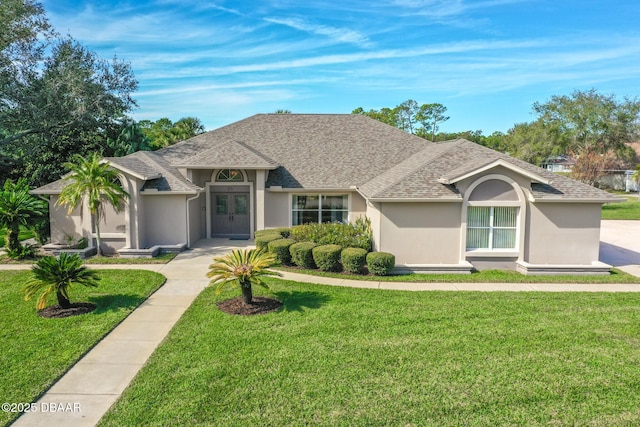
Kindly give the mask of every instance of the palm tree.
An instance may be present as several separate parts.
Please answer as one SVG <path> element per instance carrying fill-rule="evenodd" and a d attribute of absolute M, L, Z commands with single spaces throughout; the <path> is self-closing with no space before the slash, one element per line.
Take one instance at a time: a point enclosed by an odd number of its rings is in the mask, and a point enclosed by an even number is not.
<path fill-rule="evenodd" d="M 21 245 L 19 239 L 20 226 L 29 227 L 34 226 L 45 214 L 46 208 L 45 203 L 29 194 L 29 187 L 27 181 L 23 178 L 21 178 L 15 183 L 10 180 L 6 180 L 2 190 L 0 190 L 0 227 L 7 229 L 7 248 L 10 253 L 20 253 Z"/>
<path fill-rule="evenodd" d="M 129 195 L 119 184 L 117 171 L 111 168 L 107 162 L 102 162 L 99 154 L 95 153 L 87 158 L 77 155 L 73 157 L 74 162 L 69 162 L 64 164 L 71 172 L 64 179 L 69 182 L 63 189 L 56 204 L 68 206 L 69 214 L 86 200 L 96 232 L 97 246 L 97 254 L 101 255 L 100 221 L 104 218 L 104 202 L 109 203 L 118 213 L 122 210 L 125 202 Z"/>
<path fill-rule="evenodd" d="M 97 281 L 100 280 L 96 271 L 90 270 L 84 266 L 78 255 L 70 255 L 66 253 L 61 253 L 59 258 L 53 257 L 45 257 L 41 259 L 32 268 L 34 278 L 26 283 L 25 288 L 25 300 L 29 300 L 38 291 L 42 290 L 37 302 L 37 309 L 43 309 L 46 304 L 46 298 L 55 291 L 59 306 L 62 308 L 70 308 L 71 304 L 69 298 L 68 289 L 71 284 L 79 284 L 93 287 L 97 286 Z"/>
<path fill-rule="evenodd" d="M 219 293 L 227 285 L 236 286 L 240 286 L 242 291 L 243 301 L 246 304 L 252 304 L 252 285 L 259 285 L 267 289 L 269 288 L 261 279 L 266 276 L 279 276 L 282 274 L 267 269 L 277 263 L 275 254 L 255 249 L 250 249 L 240 250 L 238 249 L 225 256 L 214 258 L 214 263 L 210 265 L 207 277 L 211 278 L 210 285 L 217 285 L 216 292 Z"/>

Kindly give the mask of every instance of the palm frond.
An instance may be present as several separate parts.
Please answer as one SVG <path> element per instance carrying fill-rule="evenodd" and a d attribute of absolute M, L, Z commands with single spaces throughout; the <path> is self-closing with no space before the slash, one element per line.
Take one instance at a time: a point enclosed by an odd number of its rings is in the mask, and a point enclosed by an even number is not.
<path fill-rule="evenodd" d="M 258 285 L 268 289 L 267 284 L 260 278 L 267 276 L 278 276 L 281 274 L 267 269 L 276 263 L 276 258 L 274 254 L 255 249 L 249 249 L 241 250 L 237 249 L 224 256 L 214 258 L 213 262 L 210 266 L 206 276 L 211 279 L 209 284 L 216 287 L 216 292 L 219 293 L 226 286 L 234 287 L 243 286 L 243 283 L 251 285 Z"/>

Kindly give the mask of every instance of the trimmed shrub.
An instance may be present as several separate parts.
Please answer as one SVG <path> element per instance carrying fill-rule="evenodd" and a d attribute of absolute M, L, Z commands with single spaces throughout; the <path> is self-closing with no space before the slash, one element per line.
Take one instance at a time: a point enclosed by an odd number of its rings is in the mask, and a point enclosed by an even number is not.
<path fill-rule="evenodd" d="M 290 246 L 289 250 L 291 257 L 292 262 L 296 265 L 300 267 L 311 269 L 318 268 L 314 262 L 312 251 L 316 244 L 312 242 L 298 242 Z"/>
<path fill-rule="evenodd" d="M 313 223 L 295 226 L 290 229 L 291 237 L 298 241 L 310 241 L 319 245 L 334 244 L 344 247 L 358 247 L 370 251 L 372 247 L 372 234 L 369 220 L 365 218 L 359 218 L 353 223 Z"/>
<path fill-rule="evenodd" d="M 393 269 L 395 265 L 395 257 L 393 254 L 384 252 L 371 252 L 366 256 L 366 260 L 369 272 L 375 275 L 382 276 L 388 275 Z"/>
<path fill-rule="evenodd" d="M 312 249 L 313 260 L 319 269 L 323 271 L 340 271 L 340 255 L 342 248 L 338 245 L 331 245 L 325 245 L 317 246 Z"/>
<path fill-rule="evenodd" d="M 279 227 L 271 230 L 280 233 L 283 238 L 289 238 L 291 233 L 291 229 L 288 227 Z"/>
<path fill-rule="evenodd" d="M 344 271 L 354 274 L 360 274 L 363 272 L 366 260 L 367 250 L 360 248 L 344 248 L 341 253 L 341 261 Z"/>
<path fill-rule="evenodd" d="M 291 256 L 289 250 L 290 246 L 296 242 L 292 239 L 281 238 L 276 240 L 270 241 L 268 244 L 268 251 L 276 255 L 278 261 L 283 264 L 291 264 Z"/>
<path fill-rule="evenodd" d="M 262 230 L 254 234 L 255 238 L 254 241 L 257 249 L 267 250 L 269 242 L 280 239 L 282 239 L 281 234 L 272 230 Z M 268 233 L 263 231 L 269 231 Z"/>

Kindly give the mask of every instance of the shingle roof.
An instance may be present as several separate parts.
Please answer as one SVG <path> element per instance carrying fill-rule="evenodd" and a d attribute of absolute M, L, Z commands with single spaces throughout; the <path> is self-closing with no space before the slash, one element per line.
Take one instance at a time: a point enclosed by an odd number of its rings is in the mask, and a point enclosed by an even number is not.
<path fill-rule="evenodd" d="M 212 141 L 208 144 L 202 144 L 207 147 L 199 151 L 194 146 L 187 144 L 182 145 L 178 144 L 164 149 L 159 152 L 166 159 L 176 166 L 195 168 L 229 168 L 252 169 L 273 169 L 277 167 L 277 163 L 265 156 L 255 149 L 242 142 L 234 141 L 218 141 Z M 197 153 L 185 158 L 185 154 L 191 154 L 193 149 Z"/>
<path fill-rule="evenodd" d="M 144 184 L 142 191 L 153 190 L 162 191 L 181 192 L 194 193 L 202 189 L 201 188 L 187 180 L 175 167 L 171 166 L 163 156 L 156 152 L 140 151 L 122 158 L 108 158 L 116 167 L 123 161 L 120 159 L 127 159 L 128 164 L 140 164 L 142 170 L 154 171 L 155 175 L 151 176 Z"/>
<path fill-rule="evenodd" d="M 574 180 L 553 173 L 523 161 L 463 139 L 459 139 L 435 144 L 426 148 L 401 164 L 389 169 L 373 180 L 365 184 L 358 190 L 371 199 L 426 199 L 461 198 L 455 186 L 438 182 L 443 181 L 474 172 L 498 160 L 525 171 L 529 174 L 540 178 L 549 184 L 532 182 L 531 191 L 534 198 L 541 201 L 550 200 L 587 199 L 616 201 L 617 197 L 606 192 Z"/>
<path fill-rule="evenodd" d="M 202 189 L 186 179 L 176 168 L 233 168 L 270 170 L 266 186 L 294 189 L 336 189 L 349 190 L 355 187 L 368 198 L 384 200 L 401 199 L 461 199 L 460 195 L 454 184 L 447 184 L 491 166 L 493 162 L 499 161 L 532 178 L 531 193 L 536 200 L 619 200 L 610 194 L 466 140 L 459 139 L 440 143 L 433 143 L 362 115 L 341 114 L 337 115 L 259 114 L 192 138 L 155 152 L 138 152 L 125 157 L 107 159 L 116 167 L 146 180 L 143 190 L 182 192 L 195 192 Z M 63 188 L 65 182 L 57 181 L 33 191 L 37 194 L 55 194 Z"/>
<path fill-rule="evenodd" d="M 282 186 L 288 188 L 316 188 L 347 189 L 353 185 L 361 185 L 378 175 L 381 170 L 397 164 L 431 143 L 423 139 L 364 116 L 347 114 L 335 115 L 262 114 L 253 116 L 213 131 L 202 134 L 161 151 L 171 164 L 178 165 L 183 156 L 191 158 L 214 147 L 221 147 L 231 141 L 250 147 L 264 159 L 268 159 L 280 167 L 269 173 L 268 186 Z"/>

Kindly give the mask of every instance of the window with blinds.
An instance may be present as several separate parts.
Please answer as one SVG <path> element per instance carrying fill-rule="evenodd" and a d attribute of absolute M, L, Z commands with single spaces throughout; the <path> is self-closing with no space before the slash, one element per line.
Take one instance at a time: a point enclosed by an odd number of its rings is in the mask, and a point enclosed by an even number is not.
<path fill-rule="evenodd" d="M 486 249 L 486 250 L 503 249 L 516 249 L 516 244 L 518 207 L 491 207 L 469 206 L 467 210 L 467 240 L 466 244 L 467 250 Z"/>

